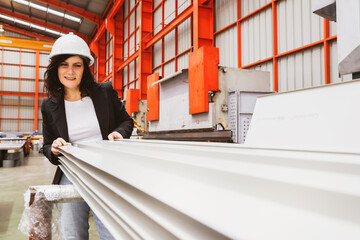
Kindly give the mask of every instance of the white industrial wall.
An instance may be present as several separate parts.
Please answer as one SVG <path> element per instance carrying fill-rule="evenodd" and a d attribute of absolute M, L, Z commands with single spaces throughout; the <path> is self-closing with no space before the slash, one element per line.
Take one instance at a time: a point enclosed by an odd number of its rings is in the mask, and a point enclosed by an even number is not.
<path fill-rule="evenodd" d="M 0 52 L 1 65 L 0 68 L 0 81 L 1 79 L 0 89 L 1 93 L 0 98 L 0 131 L 6 132 L 10 131 L 29 132 L 36 130 L 34 126 L 35 108 L 35 97 L 31 96 L 23 96 L 27 94 L 34 94 L 35 90 L 36 58 L 36 50 L 14 48 L 6 47 L 1 47 Z M 48 52 L 40 52 L 39 57 L 39 83 L 39 93 L 43 93 L 43 76 L 48 64 Z M 42 127 L 41 104 L 43 99 L 39 97 L 38 120 L 38 125 L 37 130 L 41 131 Z"/>
<path fill-rule="evenodd" d="M 311 8 L 311 0 L 280 0 L 276 2 L 277 8 L 277 39 L 278 55 L 319 41 L 324 39 L 324 29 L 323 18 L 312 13 Z M 316 45 L 291 54 L 287 54 L 278 58 L 278 88 L 279 92 L 310 87 L 325 84 L 324 73 L 324 48 L 322 43 Z M 273 78 L 273 45 L 272 8 L 270 6 L 241 21 L 241 67 L 253 64 L 262 60 L 268 59 L 268 61 L 249 67 L 251 69 L 262 70 L 271 72 L 271 78 Z M 220 65 L 225 66 L 238 67 L 238 53 L 237 27 L 236 24 L 215 35 L 215 46 L 220 49 Z M 215 0 L 215 33 L 237 21 L 237 0 Z M 330 82 L 337 82 L 351 79 L 350 75 L 339 78 L 337 67 L 337 48 L 336 39 L 329 42 L 330 48 Z M 240 0 L 241 18 L 251 13 L 272 1 L 270 0 Z M 330 21 L 330 37 L 336 35 L 336 23 Z"/>

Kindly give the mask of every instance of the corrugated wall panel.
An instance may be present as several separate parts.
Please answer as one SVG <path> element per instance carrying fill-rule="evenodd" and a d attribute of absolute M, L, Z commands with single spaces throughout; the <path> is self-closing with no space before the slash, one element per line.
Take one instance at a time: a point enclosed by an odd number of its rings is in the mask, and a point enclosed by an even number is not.
<path fill-rule="evenodd" d="M 171 22 L 175 17 L 175 0 L 166 0 L 164 4 L 164 23 L 167 24 Z"/>
<path fill-rule="evenodd" d="M 337 35 L 337 23 L 332 21 L 329 21 L 329 35 L 332 36 Z"/>
<path fill-rule="evenodd" d="M 236 67 L 238 66 L 237 53 L 237 29 L 235 25 L 234 27 L 227 29 L 227 30 L 216 35 L 215 40 L 215 47 L 219 48 L 219 65 L 221 66 Z"/>
<path fill-rule="evenodd" d="M 3 72 L 4 70 L 3 75 L 5 77 L 10 77 L 19 78 L 20 74 L 19 70 L 19 66 L 9 65 L 3 65 Z"/>
<path fill-rule="evenodd" d="M 45 92 L 44 89 L 44 83 L 46 82 L 42 81 L 39 81 L 39 91 L 38 89 L 39 93 L 41 93 Z"/>
<path fill-rule="evenodd" d="M 128 20 L 127 18 L 124 22 L 124 32 L 123 30 L 124 36 L 123 35 L 124 39 L 127 39 L 128 37 L 128 28 L 129 30 L 128 25 Z"/>
<path fill-rule="evenodd" d="M 21 66 L 20 71 L 21 69 L 21 77 L 24 78 L 31 78 L 35 79 L 36 68 L 35 67 Z"/>
<path fill-rule="evenodd" d="M 292 90 L 306 88 L 316 86 L 323 85 L 325 81 L 324 78 L 324 57 L 323 46 L 318 46 L 307 50 L 286 56 L 280 58 L 278 62 L 279 70 L 279 92 L 289 91 Z"/>
<path fill-rule="evenodd" d="M 1 130 L 4 131 L 17 131 L 18 129 L 18 121 L 16 120 L 2 119 L 1 122 Z"/>
<path fill-rule="evenodd" d="M 35 81 L 33 80 L 26 80 L 22 79 L 20 83 L 20 91 L 23 92 L 29 92 L 34 93 L 35 91 Z"/>
<path fill-rule="evenodd" d="M 20 120 L 19 125 L 19 129 L 20 127 L 19 131 L 24 132 L 33 132 L 34 130 L 34 121 L 32 120 Z"/>
<path fill-rule="evenodd" d="M 4 63 L 8 63 L 19 64 L 20 54 L 20 52 L 10 51 L 4 51 Z M 9 48 L 12 49 L 17 49 L 15 48 Z"/>
<path fill-rule="evenodd" d="M 191 47 L 191 20 L 190 18 L 186 20 L 183 23 L 178 26 L 178 53 L 182 53 L 183 52 Z"/>
<path fill-rule="evenodd" d="M 139 48 L 140 39 L 139 34 L 140 33 L 139 28 L 136 32 L 136 43 L 135 50 L 138 50 Z"/>
<path fill-rule="evenodd" d="M 175 73 L 175 61 L 173 60 L 169 62 L 164 65 L 164 77 L 166 77 L 174 73 Z"/>
<path fill-rule="evenodd" d="M 20 97 L 20 104 L 23 105 L 34 105 L 34 98 L 32 97 Z"/>
<path fill-rule="evenodd" d="M 338 57 L 337 46 L 337 42 L 336 40 L 330 42 L 330 77 L 331 83 L 341 82 L 345 81 L 349 81 L 352 80 L 352 74 L 343 75 L 339 77 L 338 66 Z"/>
<path fill-rule="evenodd" d="M 40 67 L 39 70 L 39 79 L 44 79 L 44 75 L 46 71 L 46 68 Z"/>
<path fill-rule="evenodd" d="M 247 19 L 242 22 L 241 26 L 242 66 L 262 60 L 272 56 L 272 18 L 271 9 L 269 8 L 262 12 L 254 15 Z"/>
<path fill-rule="evenodd" d="M 124 17 L 125 19 L 128 15 L 129 7 L 128 1 L 124 1 Z"/>
<path fill-rule="evenodd" d="M 164 57 L 165 57 L 164 61 L 167 61 L 175 56 L 175 30 L 172 31 L 164 37 Z M 167 75 L 163 76 L 166 77 L 166 76 Z"/>
<path fill-rule="evenodd" d="M 20 107 L 20 116 L 18 117 L 23 118 L 32 118 L 33 120 L 34 116 L 34 109 L 33 107 L 21 106 Z"/>
<path fill-rule="evenodd" d="M 191 5 L 191 0 L 178 0 L 178 14 L 180 14 L 182 12 Z"/>
<path fill-rule="evenodd" d="M 161 22 L 162 20 L 162 9 L 161 7 L 159 8 L 154 12 L 153 17 L 153 25 L 154 33 L 152 34 L 156 35 L 162 28 Z"/>
<path fill-rule="evenodd" d="M 14 96 L 3 96 L 1 97 L 2 101 L 2 104 L 18 105 L 19 103 L 19 98 Z"/>
<path fill-rule="evenodd" d="M 254 11 L 258 9 L 268 3 L 272 1 L 270 0 L 241 0 L 241 16 L 245 16 Z"/>
<path fill-rule="evenodd" d="M 236 21 L 237 19 L 237 11 L 236 0 L 219 0 L 215 1 L 215 20 L 214 18 L 215 24 L 215 31 L 218 31 L 232 23 Z"/>
<path fill-rule="evenodd" d="M 4 78 L 3 81 L 3 91 L 19 91 L 19 80 L 13 79 L 8 79 Z"/>
<path fill-rule="evenodd" d="M 129 81 L 135 80 L 134 79 L 135 64 L 135 63 L 133 60 L 129 65 Z"/>
<path fill-rule="evenodd" d="M 129 17 L 130 22 L 130 26 L 129 30 L 130 30 L 129 32 L 131 33 L 135 31 L 135 11 L 133 11 L 130 15 L 130 19 Z"/>
<path fill-rule="evenodd" d="M 1 116 L 4 118 L 18 118 L 18 106 L 2 106 L 2 112 Z"/>
<path fill-rule="evenodd" d="M 47 66 L 49 62 L 49 57 L 48 59 L 49 53 L 50 52 L 45 52 L 41 51 L 39 55 L 39 62 L 40 66 Z"/>
<path fill-rule="evenodd" d="M 188 64 L 189 66 L 188 62 L 189 64 L 189 53 L 189 52 L 182 55 L 178 58 L 178 71 L 183 70 L 181 69 L 185 69 L 189 67 Z"/>
<path fill-rule="evenodd" d="M 135 35 L 132 35 L 129 40 L 129 45 L 130 43 L 129 48 L 129 56 L 131 56 L 135 51 Z"/>
<path fill-rule="evenodd" d="M 128 57 L 128 41 L 126 42 L 124 42 L 123 48 L 123 52 L 124 62 Z"/>
<path fill-rule="evenodd" d="M 21 64 L 34 65 L 36 64 L 36 53 L 34 52 L 35 53 L 22 52 L 21 55 Z"/>
<path fill-rule="evenodd" d="M 159 41 L 153 45 L 153 67 L 155 67 L 161 64 L 162 60 L 162 41 Z"/>
<path fill-rule="evenodd" d="M 281 53 L 297 48 L 304 46 L 313 42 L 320 41 L 323 37 L 323 19 L 317 15 L 312 13 L 310 0 L 287 0 L 285 1 L 279 1 L 277 5 L 278 15 L 278 52 Z"/>

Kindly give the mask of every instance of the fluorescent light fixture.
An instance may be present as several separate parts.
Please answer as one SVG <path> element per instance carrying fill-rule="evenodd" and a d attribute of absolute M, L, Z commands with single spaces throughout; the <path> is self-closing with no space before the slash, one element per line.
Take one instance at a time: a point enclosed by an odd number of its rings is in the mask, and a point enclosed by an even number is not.
<path fill-rule="evenodd" d="M 37 25 L 31 23 L 31 28 L 35 28 L 39 30 L 45 31 L 46 29 L 47 28 Z"/>
<path fill-rule="evenodd" d="M 56 35 L 60 35 L 60 32 L 56 31 L 46 28 L 45 31 Z"/>
<path fill-rule="evenodd" d="M 81 18 L 74 17 L 70 15 L 54 10 L 47 7 L 44 7 L 40 5 L 23 0 L 13 0 L 13 1 L 30 7 L 33 8 L 46 12 L 50 13 L 57 16 L 63 17 L 72 21 L 76 22 L 81 23 Z"/>
<path fill-rule="evenodd" d="M 0 25 L 0 33 L 4 32 L 6 30 L 3 29 L 3 25 Z"/>
<path fill-rule="evenodd" d="M 22 24 L 23 25 L 28 26 L 32 25 L 30 23 L 22 20 L 16 19 L 14 19 L 16 23 Z"/>
<path fill-rule="evenodd" d="M 5 15 L 0 14 L 0 18 L 2 18 L 10 21 L 14 21 L 14 19 L 15 18 L 9 17 Z"/>

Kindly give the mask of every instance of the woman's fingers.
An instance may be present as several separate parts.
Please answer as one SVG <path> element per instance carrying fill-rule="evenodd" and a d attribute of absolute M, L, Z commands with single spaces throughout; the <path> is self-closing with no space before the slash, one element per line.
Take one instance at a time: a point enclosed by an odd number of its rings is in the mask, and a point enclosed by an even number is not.
<path fill-rule="evenodd" d="M 113 141 L 115 139 L 123 139 L 123 137 L 119 132 L 115 131 L 113 132 L 108 135 L 108 139 L 111 141 Z"/>
<path fill-rule="evenodd" d="M 57 138 L 57 139 L 53 141 L 51 148 L 52 153 L 56 155 L 59 155 L 60 153 L 59 151 L 59 147 L 63 146 L 67 146 L 72 144 L 67 142 L 62 138 Z"/>

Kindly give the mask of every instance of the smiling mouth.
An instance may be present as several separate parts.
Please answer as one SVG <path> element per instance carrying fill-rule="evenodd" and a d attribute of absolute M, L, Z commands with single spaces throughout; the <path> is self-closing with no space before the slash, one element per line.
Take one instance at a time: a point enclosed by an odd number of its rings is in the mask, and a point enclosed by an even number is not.
<path fill-rule="evenodd" d="M 74 77 L 65 77 L 66 81 L 67 80 L 73 81 L 77 79 Z"/>

